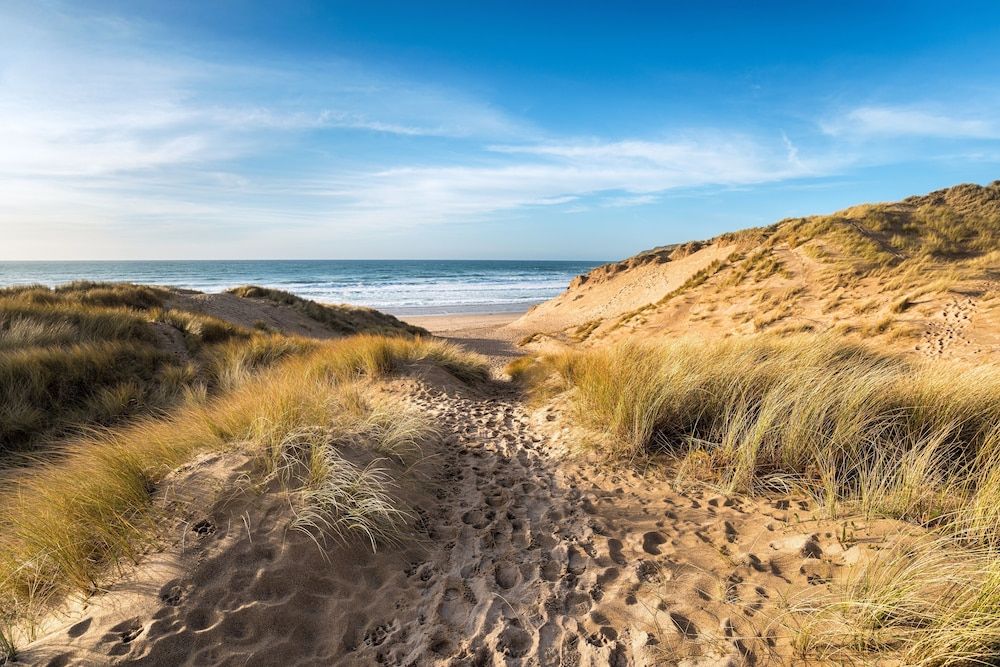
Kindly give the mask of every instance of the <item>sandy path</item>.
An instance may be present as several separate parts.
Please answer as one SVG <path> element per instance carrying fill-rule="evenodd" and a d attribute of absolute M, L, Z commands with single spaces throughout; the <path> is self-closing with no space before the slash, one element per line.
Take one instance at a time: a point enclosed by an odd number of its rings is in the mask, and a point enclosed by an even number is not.
<path fill-rule="evenodd" d="M 566 446 L 575 438 L 552 412 L 529 413 L 515 396 L 457 396 L 423 385 L 412 400 L 435 416 L 446 435 L 437 505 L 421 518 L 434 548 L 398 590 L 398 619 L 417 619 L 399 626 L 376 645 L 359 644 L 351 656 L 358 664 L 529 665 L 731 665 L 788 664 L 791 651 L 782 606 L 827 585 L 845 558 L 834 528 L 815 521 L 805 500 L 747 501 L 706 490 L 674 491 L 656 472 L 645 477 L 625 467 L 613 467 L 570 454 Z"/>
<path fill-rule="evenodd" d="M 786 664 L 791 657 L 790 634 L 783 611 L 786 604 L 823 589 L 840 566 L 852 559 L 838 539 L 834 528 L 814 519 L 808 501 L 789 498 L 750 502 L 704 489 L 675 491 L 657 470 L 648 476 L 574 453 L 576 436 L 554 410 L 532 413 L 515 394 L 504 392 L 491 396 L 455 396 L 424 385 L 413 400 L 434 416 L 446 434 L 440 503 L 425 519 L 429 538 L 441 546 L 416 568 L 401 616 L 418 618 L 427 653 L 416 664 L 479 665 L 733 665 Z M 495 362 L 508 360 L 512 334 L 491 322 L 453 323 L 435 332 L 480 353 L 493 354 Z M 408 664 L 401 653 L 393 653 L 391 636 L 379 651 L 357 656 L 394 664 Z"/>
<path fill-rule="evenodd" d="M 576 453 L 578 438 L 555 408 L 532 411 L 504 385 L 480 393 L 430 381 L 399 380 L 410 401 L 432 415 L 442 434 L 421 484 L 407 499 L 417 516 L 410 538 L 373 554 L 362 546 L 320 545 L 288 528 L 289 504 L 280 496 L 250 494 L 206 510 L 197 506 L 178 525 L 182 546 L 157 557 L 170 567 L 150 568 L 94 603 L 25 654 L 26 663 L 56 666 L 110 664 L 179 665 L 351 665 L 536 666 L 757 665 L 794 663 L 783 612 L 788 602 L 824 589 L 839 568 L 858 555 L 837 540 L 837 527 L 815 520 L 807 503 L 794 499 L 750 501 L 702 489 L 674 491 L 660 470 L 645 476 L 627 466 L 610 466 Z M 495 364 L 513 350 L 507 333 L 467 327 L 454 329 L 455 341 L 481 351 L 496 348 Z M 236 475 L 222 458 L 213 464 L 228 475 Z M 854 524 L 852 538 L 864 537 L 865 525 Z"/>

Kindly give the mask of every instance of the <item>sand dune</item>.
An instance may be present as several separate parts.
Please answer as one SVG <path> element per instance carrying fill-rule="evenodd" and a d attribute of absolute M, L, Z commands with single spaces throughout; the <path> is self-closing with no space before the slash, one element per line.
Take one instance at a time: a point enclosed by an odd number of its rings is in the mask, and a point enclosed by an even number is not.
<path fill-rule="evenodd" d="M 110 591 L 69 612 L 19 658 L 27 664 L 53 665 L 316 665 L 320 664 L 471 665 L 765 664 L 791 659 L 794 619 L 782 616 L 787 601 L 818 594 L 849 564 L 865 558 L 864 533 L 887 534 L 886 525 L 856 526 L 852 547 L 840 542 L 835 524 L 818 519 L 806 499 L 790 497 L 751 501 L 703 489 L 676 491 L 648 476 L 573 454 L 575 435 L 551 409 L 530 412 L 512 395 L 464 390 L 454 382 L 400 381 L 395 388 L 436 419 L 444 437 L 426 461 L 428 479 L 406 491 L 416 511 L 412 536 L 398 547 L 373 552 L 365 545 L 322 544 L 288 527 L 295 514 L 283 494 L 239 491 L 240 459 L 231 455 L 211 455 L 176 473 L 159 500 L 175 512 L 164 551 L 151 555 Z"/>
<path fill-rule="evenodd" d="M 537 342 L 550 341 L 589 345 L 636 338 L 694 335 L 713 337 L 768 332 L 831 332 L 846 338 L 877 343 L 878 349 L 970 360 L 1000 359 L 1000 186 L 997 182 L 987 186 L 962 185 L 894 203 L 856 206 L 831 215 L 784 220 L 768 227 L 727 234 L 711 240 L 655 249 L 597 269 L 575 280 L 563 294 L 529 311 L 510 325 Z"/>

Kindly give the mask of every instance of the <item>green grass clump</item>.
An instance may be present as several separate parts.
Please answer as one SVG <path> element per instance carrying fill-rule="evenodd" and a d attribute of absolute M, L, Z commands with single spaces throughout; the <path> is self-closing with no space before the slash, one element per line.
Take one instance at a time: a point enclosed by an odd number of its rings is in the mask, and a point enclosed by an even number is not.
<path fill-rule="evenodd" d="M 0 356 L 0 451 L 28 442 L 61 423 L 106 423 L 129 412 L 130 408 L 147 399 L 147 388 L 153 385 L 157 370 L 167 361 L 162 353 L 150 345 L 134 345 L 120 340 L 106 343 L 91 343 L 60 347 L 38 347 L 6 352 Z"/>

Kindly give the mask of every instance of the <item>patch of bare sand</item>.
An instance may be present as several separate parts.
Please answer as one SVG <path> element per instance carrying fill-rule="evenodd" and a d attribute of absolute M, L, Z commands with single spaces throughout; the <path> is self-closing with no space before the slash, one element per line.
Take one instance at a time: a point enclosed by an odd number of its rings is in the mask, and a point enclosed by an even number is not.
<path fill-rule="evenodd" d="M 290 306 L 265 299 L 240 297 L 230 293 L 202 293 L 189 290 L 176 290 L 168 302 L 168 306 L 221 319 L 249 329 L 264 327 L 290 335 L 318 338 L 331 338 L 342 334 L 333 330 Z"/>
<path fill-rule="evenodd" d="M 521 313 L 500 313 L 498 314 L 471 314 L 424 316 L 413 316 L 404 318 L 407 323 L 422 327 L 437 336 L 451 340 L 470 350 L 486 356 L 490 361 L 492 371 L 495 377 L 500 377 L 505 366 L 511 361 L 524 354 L 516 344 L 524 335 L 523 331 L 510 325 L 522 315 Z"/>
<path fill-rule="evenodd" d="M 562 294 L 531 309 L 513 323 L 521 331 L 553 333 L 569 328 L 583 326 L 590 322 L 614 318 L 657 301 L 667 294 L 683 285 L 699 272 L 717 262 L 723 261 L 738 249 L 734 244 L 714 243 L 697 249 L 689 254 L 675 253 L 676 249 L 655 257 L 656 261 L 647 261 L 618 269 L 618 264 L 593 270 L 585 279 L 579 277 Z"/>

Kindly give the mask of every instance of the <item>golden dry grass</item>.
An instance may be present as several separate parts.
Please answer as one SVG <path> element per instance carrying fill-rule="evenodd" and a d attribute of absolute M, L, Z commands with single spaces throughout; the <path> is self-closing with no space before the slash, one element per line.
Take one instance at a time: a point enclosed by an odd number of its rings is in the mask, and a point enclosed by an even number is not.
<path fill-rule="evenodd" d="M 571 391 L 581 419 L 604 434 L 608 455 L 629 457 L 643 452 L 665 451 L 682 456 L 694 450 L 710 456 L 722 482 L 732 490 L 750 492 L 790 483 L 809 490 L 832 507 L 848 500 L 863 500 L 872 512 L 879 504 L 869 491 L 873 478 L 885 479 L 885 471 L 918 455 L 932 456 L 921 479 L 904 483 L 892 492 L 900 495 L 907 484 L 920 488 L 944 475 L 949 484 L 964 483 L 983 457 L 994 455 L 1000 427 L 1000 374 L 995 368 L 911 362 L 886 356 L 824 336 L 803 334 L 781 338 L 764 335 L 714 341 L 685 340 L 641 345 L 627 344 L 545 357 L 537 365 L 557 374 L 562 387 Z M 948 507 L 914 509 L 909 511 L 926 519 Z M 521 376 L 534 371 L 522 361 L 513 371 Z M 882 501 L 893 495 L 883 489 Z"/>
<path fill-rule="evenodd" d="M 905 539 L 881 552 L 878 559 L 864 563 L 845 581 L 825 595 L 793 604 L 791 610 L 796 613 L 800 623 L 796 646 L 799 656 L 806 661 L 817 658 L 863 664 L 891 651 L 906 665 L 993 665 L 1000 656 L 1000 564 L 994 551 L 961 544 L 948 537 L 923 536 Z"/>
<path fill-rule="evenodd" d="M 890 650 L 905 655 L 906 664 L 994 664 L 1000 657 L 1000 375 L 997 366 L 905 361 L 822 335 L 773 336 L 760 335 L 737 339 L 628 344 L 519 360 L 507 370 L 540 393 L 567 392 L 579 421 L 595 432 L 601 453 L 616 458 L 661 454 L 675 458 L 679 477 L 693 471 L 730 490 L 753 494 L 792 490 L 811 494 L 833 515 L 862 514 L 869 517 L 890 517 L 912 522 L 930 537 L 899 547 L 860 570 L 829 597 L 812 600 L 796 609 L 811 616 L 800 631 L 802 657 L 864 655 Z"/>
<path fill-rule="evenodd" d="M 120 423 L 125 419 L 167 408 L 191 393 L 204 394 L 222 388 L 232 388 L 251 373 L 281 359 L 313 348 L 312 341 L 242 327 L 210 316 L 169 307 L 169 290 L 136 285 L 78 282 L 54 288 L 32 286 L 0 289 L 0 454 L 35 453 L 38 447 L 81 429 Z M 323 306 L 288 295 L 299 310 L 321 314 L 320 321 L 336 330 L 407 334 L 417 330 L 391 317 L 365 309 Z"/>
<path fill-rule="evenodd" d="M 425 418 L 391 399 L 371 397 L 358 380 L 376 378 L 414 364 L 432 364 L 470 381 L 488 378 L 488 368 L 482 359 L 442 342 L 394 337 L 362 336 L 316 344 L 310 353 L 287 360 L 262 374 L 249 374 L 235 388 L 208 399 L 193 397 L 164 418 L 144 418 L 124 428 L 95 432 L 65 445 L 64 455 L 11 476 L 0 498 L 0 605 L 8 618 L 31 619 L 44 611 L 52 600 L 69 593 L 97 591 L 115 564 L 137 559 L 156 532 L 152 499 L 158 484 L 168 472 L 201 451 L 238 447 L 258 462 L 261 479 L 273 478 L 297 486 L 300 513 L 296 528 L 344 538 L 359 534 L 373 546 L 393 538 L 407 510 L 392 499 L 392 481 L 376 462 L 379 457 L 409 459 L 433 430 Z M 343 444 L 372 451 L 370 465 L 360 465 L 339 454 Z"/>

